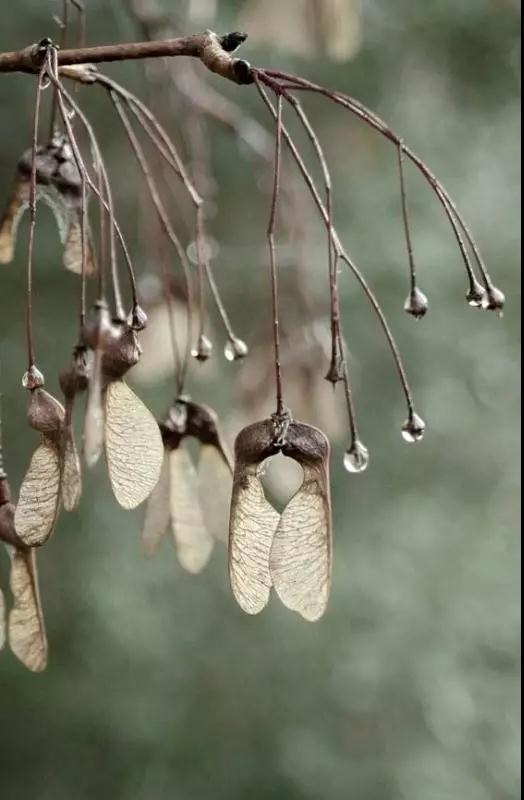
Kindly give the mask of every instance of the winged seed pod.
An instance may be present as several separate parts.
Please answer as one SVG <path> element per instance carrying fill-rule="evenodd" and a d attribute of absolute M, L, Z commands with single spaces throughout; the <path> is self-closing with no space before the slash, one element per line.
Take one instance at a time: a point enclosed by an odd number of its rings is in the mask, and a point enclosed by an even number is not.
<path fill-rule="evenodd" d="M 64 246 L 63 263 L 68 270 L 80 274 L 82 270 L 81 201 L 81 181 L 79 172 L 74 160 L 71 148 L 64 134 L 55 134 L 48 145 L 39 147 L 36 154 L 36 198 L 43 201 L 51 208 L 56 220 L 61 241 Z M 25 151 L 19 160 L 13 185 L 7 205 L 0 223 L 0 263 L 9 263 L 13 258 L 17 231 L 20 220 L 29 203 L 32 154 L 32 149 Z M 88 242 L 86 272 L 91 275 L 94 270 L 91 246 Z"/>
<path fill-rule="evenodd" d="M 70 366 L 60 374 L 59 379 L 65 402 L 65 419 L 62 431 L 60 452 L 61 458 L 61 499 L 65 510 L 69 512 L 76 510 L 80 501 L 82 490 L 82 482 L 81 467 L 73 429 L 73 413 L 77 394 L 87 390 L 90 365 L 90 351 L 83 345 L 78 345 L 74 350 Z"/>
<path fill-rule="evenodd" d="M 226 540 L 228 527 L 227 522 L 231 489 L 232 465 L 226 448 L 218 429 L 218 420 L 214 411 L 208 407 L 192 402 L 186 398 L 179 398 L 172 406 L 165 421 L 160 427 L 164 444 L 164 460 L 160 479 L 148 501 L 142 535 L 143 549 L 146 555 L 152 555 L 156 550 L 162 537 L 170 526 L 178 559 L 182 567 L 192 574 L 200 573 L 209 561 L 216 539 Z M 183 441 L 193 437 L 201 444 L 197 469 Z"/>
<path fill-rule="evenodd" d="M 326 609 L 331 581 L 331 518 L 329 476 L 329 442 L 321 431 L 304 423 L 289 421 L 281 440 L 273 418 L 245 427 L 235 441 L 235 467 L 231 505 L 229 570 L 233 592 L 240 606 L 249 614 L 259 613 L 268 604 L 272 586 L 285 606 L 312 622 L 319 619 Z M 280 515 L 266 498 L 262 482 L 264 462 L 279 452 L 295 460 L 302 468 L 305 475 L 302 484 Z"/>
<path fill-rule="evenodd" d="M 42 434 L 40 443 L 32 457 L 30 465 L 21 485 L 15 516 L 15 529 L 22 542 L 29 547 L 41 546 L 48 540 L 53 531 L 60 505 L 61 462 L 60 452 L 62 431 L 65 419 L 65 411 L 62 405 L 41 387 L 32 391 L 28 417 L 30 425 Z"/>
<path fill-rule="evenodd" d="M 5 479 L 1 479 L 2 483 L 0 494 L 0 540 L 6 545 L 11 561 L 10 586 L 13 599 L 13 606 L 6 620 L 6 606 L 4 598 L 0 590 L 0 650 L 8 639 L 13 654 L 32 672 L 42 671 L 47 665 L 47 644 L 39 593 L 35 551 L 24 546 L 17 535 L 15 528 L 15 506 L 8 500 L 9 494 Z"/>
<path fill-rule="evenodd" d="M 163 461 L 163 447 L 161 434 L 155 418 L 142 402 L 123 380 L 124 375 L 138 360 L 141 352 L 136 332 L 125 323 L 119 323 L 112 328 L 112 336 L 104 348 L 102 362 L 102 375 L 105 386 L 103 393 L 104 442 L 110 482 L 116 499 L 123 508 L 132 509 L 141 504 L 151 493 L 159 480 Z"/>

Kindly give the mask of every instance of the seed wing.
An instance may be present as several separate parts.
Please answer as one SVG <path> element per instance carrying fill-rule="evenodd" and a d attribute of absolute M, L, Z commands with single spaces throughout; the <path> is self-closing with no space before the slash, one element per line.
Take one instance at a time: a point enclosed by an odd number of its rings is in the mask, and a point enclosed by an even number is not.
<path fill-rule="evenodd" d="M 103 450 L 104 442 L 104 410 L 102 400 L 102 363 L 103 353 L 101 348 L 97 347 L 95 351 L 89 378 L 88 392 L 84 425 L 84 455 L 87 465 L 91 467 L 97 463 Z"/>
<path fill-rule="evenodd" d="M 5 264 L 11 262 L 13 258 L 16 239 L 16 234 L 19 222 L 27 205 L 29 197 L 29 182 L 27 179 L 17 176 L 15 180 L 7 206 L 0 222 L 0 263 Z"/>
<path fill-rule="evenodd" d="M 63 444 L 62 457 L 61 492 L 62 502 L 65 510 L 69 512 L 76 510 L 79 504 L 82 490 L 82 482 L 80 462 L 72 429 L 65 430 Z"/>
<path fill-rule="evenodd" d="M 182 567 L 192 574 L 196 574 L 203 570 L 209 560 L 214 544 L 214 540 L 206 528 L 198 494 L 198 478 L 189 453 L 184 446 L 179 446 L 170 452 L 169 456 L 170 464 L 170 505 L 172 530 L 178 559 Z"/>
<path fill-rule="evenodd" d="M 243 610 L 250 614 L 259 613 L 268 604 L 272 582 L 269 570 L 269 558 L 271 546 L 280 516 L 266 499 L 260 477 L 260 466 L 251 465 L 247 466 L 237 459 L 233 484 L 230 519 L 229 560 L 230 581 L 235 598 Z"/>
<path fill-rule="evenodd" d="M 199 496 L 205 524 L 209 532 L 217 539 L 227 544 L 228 540 L 229 519 L 232 485 L 232 471 L 215 445 L 205 444 L 200 447 L 200 457 L 198 465 Z"/>
<path fill-rule="evenodd" d="M 65 268 L 74 273 L 80 275 L 82 272 L 82 243 L 81 214 L 80 210 L 73 210 L 69 212 L 69 223 L 65 237 L 64 245 L 63 262 Z M 92 275 L 94 271 L 92 249 L 88 231 L 86 234 L 86 275 Z"/>
<path fill-rule="evenodd" d="M 20 661 L 30 670 L 34 672 L 41 672 L 47 666 L 47 643 L 39 594 L 35 554 L 33 549 L 10 548 L 11 565 L 10 584 L 14 604 L 8 619 L 8 634 L 11 650 Z"/>
<path fill-rule="evenodd" d="M 156 550 L 162 537 L 166 533 L 169 526 L 170 512 L 169 494 L 170 490 L 170 471 L 169 454 L 165 452 L 159 480 L 147 501 L 142 536 L 142 548 L 145 555 L 152 556 Z"/>
<path fill-rule="evenodd" d="M 275 590 L 286 607 L 301 614 L 306 620 L 315 621 L 321 617 L 326 608 L 329 595 L 331 575 L 331 518 L 329 496 L 329 486 L 326 463 L 313 466 L 304 466 L 304 480 L 299 490 L 288 503 L 281 516 L 272 545 L 269 562 L 271 576 Z"/>
<path fill-rule="evenodd" d="M 115 496 L 120 505 L 126 509 L 132 509 L 138 506 L 151 494 L 159 479 L 162 466 L 164 449 L 158 425 L 155 419 L 143 403 L 123 381 L 117 380 L 107 386 L 105 398 L 105 437 L 106 455 L 111 485 Z"/>
<path fill-rule="evenodd" d="M 0 588 L 0 650 L 2 650 L 5 644 L 6 638 L 6 610 L 4 597 L 2 592 Z"/>
<path fill-rule="evenodd" d="M 49 438 L 44 436 L 39 446 L 33 455 L 29 468 L 22 483 L 14 518 L 16 533 L 26 546 L 32 547 L 44 544 L 52 534 L 58 513 L 60 497 L 60 460 L 58 446 Z"/>

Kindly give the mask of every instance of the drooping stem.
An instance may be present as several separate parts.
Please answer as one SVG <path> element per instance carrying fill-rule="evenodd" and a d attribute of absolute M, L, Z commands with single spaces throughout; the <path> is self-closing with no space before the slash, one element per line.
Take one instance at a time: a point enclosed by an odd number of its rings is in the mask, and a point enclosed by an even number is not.
<path fill-rule="evenodd" d="M 380 304 L 364 277 L 340 242 L 338 235 L 334 228 L 333 233 L 333 240 L 337 256 L 347 265 L 357 280 L 372 306 L 383 330 L 392 354 L 397 370 L 408 408 L 411 414 L 414 410 L 414 403 L 403 362 L 395 340 Z M 284 125 L 282 125 L 282 135 L 301 174 L 325 223 L 328 224 L 328 215 L 314 181 L 305 164 L 292 138 Z M 265 103 L 273 117 L 277 119 L 277 112 L 260 83 L 266 82 L 265 74 L 257 73 L 257 86 Z M 271 80 L 267 82 L 273 89 Z"/>
<path fill-rule="evenodd" d="M 402 142 L 397 147 L 400 186 L 402 213 L 405 235 L 409 264 L 411 293 L 415 291 L 417 285 L 416 272 L 416 268 L 414 258 L 412 241 L 409 223 L 409 214 L 408 209 L 404 170 L 404 147 Z"/>
<path fill-rule="evenodd" d="M 26 308 L 26 329 L 28 370 L 35 366 L 35 362 L 32 314 L 33 313 L 32 300 L 33 295 L 32 272 L 34 245 L 36 221 L 37 162 L 38 135 L 42 88 L 46 70 L 45 61 L 38 76 L 33 118 L 31 161 L 29 196 L 29 227 L 27 261 L 27 285 Z"/>
<path fill-rule="evenodd" d="M 283 126 L 282 121 L 282 113 L 283 101 L 280 92 L 277 96 L 277 108 L 275 114 L 276 125 L 273 190 L 267 235 L 269 250 L 272 303 L 273 334 L 275 363 L 277 416 L 281 416 L 284 411 L 282 381 L 279 317 L 278 292 L 278 283 L 275 240 L 275 230 L 280 190 L 282 143 Z M 263 89 L 256 80 L 257 90 L 263 94 Z"/>
<path fill-rule="evenodd" d="M 179 365 L 176 378 L 177 386 L 177 394 L 182 394 L 186 376 L 191 342 L 193 311 L 194 303 L 190 269 L 184 249 L 174 231 L 159 194 L 142 147 L 133 129 L 129 119 L 116 92 L 109 88 L 109 95 L 122 123 L 138 164 L 144 177 L 152 201 L 161 225 L 182 264 L 187 300 L 187 328 L 186 351 L 184 359 Z M 171 307 L 171 293 L 168 280 L 164 274 L 163 279 L 166 299 Z M 173 354 L 177 362 L 179 351 L 173 329 L 172 336 Z M 172 324 L 172 308 L 167 308 Z"/>

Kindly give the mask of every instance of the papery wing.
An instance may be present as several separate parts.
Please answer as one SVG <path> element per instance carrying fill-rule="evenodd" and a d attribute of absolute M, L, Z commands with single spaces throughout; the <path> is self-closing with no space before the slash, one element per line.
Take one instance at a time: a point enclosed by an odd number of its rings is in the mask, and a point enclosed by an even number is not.
<path fill-rule="evenodd" d="M 1 588 L 0 590 L 0 650 L 2 650 L 5 644 L 6 638 L 6 610 L 4 597 Z"/>
<path fill-rule="evenodd" d="M 71 216 L 71 220 L 66 234 L 64 244 L 63 263 L 65 268 L 74 273 L 80 275 L 82 272 L 82 240 L 80 218 L 80 212 L 73 212 Z M 86 235 L 86 275 L 92 275 L 94 270 L 91 241 L 88 233 Z"/>
<path fill-rule="evenodd" d="M 0 222 L 0 263 L 5 264 L 9 263 L 13 259 L 17 228 L 21 217 L 27 205 L 29 196 L 29 180 L 18 176 L 15 180 L 7 206 Z"/>
<path fill-rule="evenodd" d="M 66 429 L 62 446 L 62 459 L 61 492 L 62 502 L 65 510 L 71 512 L 77 509 L 80 501 L 82 490 L 82 482 L 80 462 L 72 429 Z"/>
<path fill-rule="evenodd" d="M 16 508 L 14 521 L 17 535 L 25 545 L 32 547 L 44 544 L 52 534 L 58 513 L 60 496 L 60 460 L 58 447 L 53 440 L 44 436 L 39 446 L 33 455 L 29 468 L 22 483 Z"/>
<path fill-rule="evenodd" d="M 89 379 L 83 437 L 84 455 L 87 465 L 91 467 L 97 463 L 103 450 L 105 429 L 104 428 L 104 410 L 102 398 L 102 365 L 103 353 L 101 347 L 96 347 Z"/>
<path fill-rule="evenodd" d="M 164 450 L 158 424 L 147 408 L 131 389 L 121 379 L 108 384 L 105 396 L 105 438 L 106 454 L 110 480 L 115 497 L 123 508 L 132 509 L 138 506 L 151 494 L 159 479 L 163 460 Z"/>
<path fill-rule="evenodd" d="M 170 486 L 170 471 L 169 454 L 165 452 L 159 480 L 147 501 L 142 536 L 142 548 L 145 555 L 149 556 L 153 555 L 157 548 L 161 539 L 168 529 L 170 516 L 170 504 L 169 500 Z"/>
<path fill-rule="evenodd" d="M 35 552 L 29 548 L 19 549 L 10 547 L 11 566 L 10 585 L 13 598 L 13 605 L 8 618 L 8 636 L 11 649 L 17 658 L 30 670 L 34 672 L 41 672 L 47 666 L 47 643 L 39 594 Z"/>
<path fill-rule="evenodd" d="M 326 609 L 330 590 L 332 550 L 330 495 L 328 470 L 329 446 L 323 434 L 308 426 L 292 423 L 297 427 L 309 430 L 321 435 L 325 441 L 324 457 L 312 461 L 296 458 L 304 469 L 304 480 L 301 487 L 284 509 L 272 544 L 269 562 L 271 576 L 275 590 L 286 607 L 299 613 L 307 620 L 314 621 L 320 618 Z"/>
<path fill-rule="evenodd" d="M 170 502 L 172 530 L 178 559 L 182 567 L 192 574 L 200 573 L 208 562 L 214 545 L 214 541 L 205 524 L 199 500 L 198 487 L 198 478 L 189 453 L 182 445 L 169 452 L 170 470 Z"/>
<path fill-rule="evenodd" d="M 231 470 L 221 453 L 214 445 L 205 444 L 200 447 L 200 456 L 198 466 L 199 497 L 205 523 L 207 530 L 217 539 L 227 544 L 229 536 L 229 516 L 232 488 L 232 475 Z"/>
<path fill-rule="evenodd" d="M 269 556 L 273 539 L 280 517 L 278 513 L 266 499 L 260 477 L 260 468 L 254 465 L 247 466 L 237 461 L 234 479 L 230 513 L 229 564 L 230 581 L 235 598 L 243 610 L 250 614 L 259 613 L 268 604 L 272 583 L 269 568 Z"/>

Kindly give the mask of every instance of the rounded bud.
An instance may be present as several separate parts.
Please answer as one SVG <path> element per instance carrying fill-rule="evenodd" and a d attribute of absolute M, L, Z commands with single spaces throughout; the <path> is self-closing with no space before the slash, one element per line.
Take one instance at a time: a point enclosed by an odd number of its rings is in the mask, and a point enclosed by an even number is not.
<path fill-rule="evenodd" d="M 505 296 L 503 292 L 493 285 L 490 285 L 487 291 L 487 300 L 486 309 L 495 311 L 500 316 L 502 316 L 505 304 Z"/>
<path fill-rule="evenodd" d="M 133 308 L 129 320 L 129 324 L 132 329 L 136 331 L 140 331 L 146 328 L 148 319 L 147 315 L 140 305 L 136 304 Z"/>
<path fill-rule="evenodd" d="M 478 308 L 485 308 L 487 301 L 487 295 L 486 290 L 479 281 L 473 278 L 470 284 L 470 287 L 466 295 L 466 300 L 471 307 Z"/>
<path fill-rule="evenodd" d="M 203 362 L 207 361 L 210 357 L 212 353 L 213 346 L 210 340 L 205 335 L 201 335 L 198 340 L 197 347 L 191 351 L 191 355 L 197 360 Z"/>

